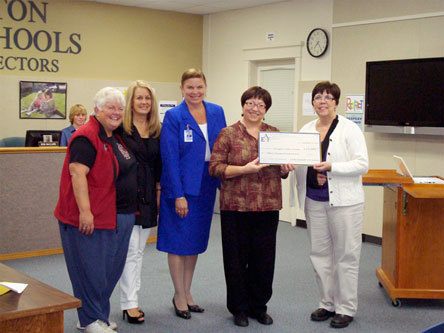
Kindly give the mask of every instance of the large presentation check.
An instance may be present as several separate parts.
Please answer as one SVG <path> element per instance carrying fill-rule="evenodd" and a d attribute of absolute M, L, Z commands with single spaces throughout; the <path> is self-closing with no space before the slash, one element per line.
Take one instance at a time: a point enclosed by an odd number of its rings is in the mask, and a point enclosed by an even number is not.
<path fill-rule="evenodd" d="M 321 152 L 320 137 L 319 133 L 296 133 L 274 132 L 259 132 L 259 160 L 261 164 L 287 164 L 312 165 L 321 161 Z"/>

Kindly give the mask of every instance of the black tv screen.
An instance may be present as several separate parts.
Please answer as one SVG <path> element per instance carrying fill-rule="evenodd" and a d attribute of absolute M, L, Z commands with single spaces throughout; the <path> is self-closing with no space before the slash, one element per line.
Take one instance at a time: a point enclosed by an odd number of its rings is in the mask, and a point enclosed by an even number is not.
<path fill-rule="evenodd" d="M 415 59 L 366 62 L 366 91 L 365 125 L 371 125 L 427 127 L 444 127 L 444 58 L 437 58 Z"/>
<path fill-rule="evenodd" d="M 25 143 L 25 147 L 29 147 L 50 146 L 59 146 L 61 132 L 57 130 L 27 130 L 26 133 Z"/>

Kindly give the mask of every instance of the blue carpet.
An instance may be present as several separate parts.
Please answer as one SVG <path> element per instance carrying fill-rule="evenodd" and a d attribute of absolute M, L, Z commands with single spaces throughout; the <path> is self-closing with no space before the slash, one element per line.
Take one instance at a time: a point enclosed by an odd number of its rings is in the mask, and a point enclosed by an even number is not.
<path fill-rule="evenodd" d="M 222 261 L 219 214 L 214 216 L 210 242 L 207 252 L 199 257 L 193 283 L 193 294 L 195 301 L 207 310 L 202 314 L 194 314 L 190 320 L 184 320 L 174 316 L 171 302 L 173 290 L 165 254 L 156 250 L 154 243 L 147 246 L 144 257 L 140 298 L 140 305 L 146 314 L 146 323 L 141 325 L 131 325 L 122 321 L 117 287 L 111 299 L 112 310 L 111 319 L 118 323 L 120 333 L 150 332 L 155 333 L 208 332 L 276 332 L 280 333 L 317 332 L 329 332 L 338 331 L 329 327 L 329 322 L 312 322 L 309 318 L 310 313 L 317 308 L 318 296 L 314 275 L 308 256 L 308 237 L 305 229 L 291 227 L 288 223 L 281 222 L 278 229 L 277 258 L 274 283 L 274 294 L 269 304 L 269 312 L 275 320 L 272 326 L 264 326 L 251 319 L 249 327 L 245 328 L 234 326 L 232 317 L 225 307 L 225 285 Z M 359 301 L 358 312 L 353 322 L 340 332 L 382 332 L 420 332 L 426 328 L 444 321 L 444 300 L 403 300 L 400 308 L 393 307 L 384 290 L 378 286 L 375 271 L 380 264 L 381 247 L 364 242 L 362 249 L 359 283 Z M 72 293 L 63 255 L 8 261 L 4 263 L 65 292 Z M 65 311 L 65 332 L 78 332 L 75 328 L 77 320 L 76 310 Z"/>

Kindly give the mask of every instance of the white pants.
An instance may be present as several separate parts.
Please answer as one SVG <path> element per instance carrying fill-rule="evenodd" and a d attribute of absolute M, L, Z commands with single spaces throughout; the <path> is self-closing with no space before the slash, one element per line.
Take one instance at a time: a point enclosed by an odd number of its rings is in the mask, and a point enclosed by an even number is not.
<path fill-rule="evenodd" d="M 305 212 L 309 236 L 311 245 L 310 258 L 314 268 L 321 299 L 319 307 L 341 314 L 352 316 L 356 314 L 358 302 L 357 296 L 359 263 L 362 240 L 362 228 L 364 203 L 351 206 L 331 207 L 328 202 L 319 202 L 306 198 L 305 205 Z"/>
<path fill-rule="evenodd" d="M 127 257 L 124 269 L 120 279 L 120 301 L 122 310 L 130 309 L 138 307 L 138 291 L 140 290 L 141 280 L 141 272 L 143 255 L 147 240 L 149 236 L 150 230 L 149 228 L 143 229 L 140 225 L 135 225 L 133 228 L 130 240 Z"/>

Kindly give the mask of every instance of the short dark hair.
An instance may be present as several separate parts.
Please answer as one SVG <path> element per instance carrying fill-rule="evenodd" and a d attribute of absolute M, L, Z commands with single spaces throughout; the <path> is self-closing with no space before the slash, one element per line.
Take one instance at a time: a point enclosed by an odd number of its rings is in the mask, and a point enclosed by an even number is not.
<path fill-rule="evenodd" d="M 261 99 L 264 102 L 266 106 L 266 110 L 268 111 L 272 104 L 272 99 L 270 93 L 265 89 L 259 86 L 253 86 L 248 89 L 242 94 L 241 99 L 241 106 L 243 107 L 246 101 L 253 98 Z"/>
<path fill-rule="evenodd" d="M 329 81 L 322 81 L 318 83 L 317 83 L 315 87 L 313 88 L 312 93 L 312 103 L 313 103 L 315 95 L 317 94 L 321 94 L 325 92 L 332 95 L 333 96 L 336 103 L 336 105 L 338 105 L 341 92 L 339 86 L 336 84 Z"/>

